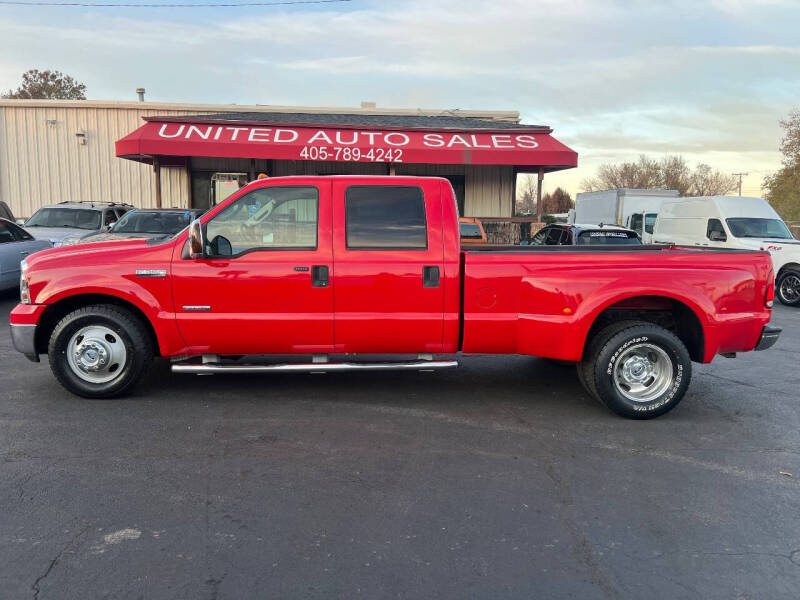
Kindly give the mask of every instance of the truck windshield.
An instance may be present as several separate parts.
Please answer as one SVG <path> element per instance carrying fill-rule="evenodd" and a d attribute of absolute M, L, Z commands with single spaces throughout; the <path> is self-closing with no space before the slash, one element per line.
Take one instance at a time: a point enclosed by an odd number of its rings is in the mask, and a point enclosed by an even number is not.
<path fill-rule="evenodd" d="M 94 230 L 100 229 L 101 225 L 101 218 L 102 214 L 100 210 L 83 209 L 57 208 L 43 208 L 36 212 L 25 224 L 26 227 L 58 227 Z"/>
<path fill-rule="evenodd" d="M 116 224 L 113 229 L 113 233 L 136 233 L 171 234 L 179 232 L 189 225 L 192 217 L 191 212 L 170 211 L 129 211 Z"/>
<path fill-rule="evenodd" d="M 591 231 L 591 230 L 580 233 L 576 241 L 576 245 L 638 245 L 642 243 L 634 232 L 611 230 L 599 230 Z"/>
<path fill-rule="evenodd" d="M 760 237 L 787 239 L 793 239 L 793 236 L 783 221 L 777 219 L 755 218 L 727 218 L 726 222 L 733 236 L 740 238 L 762 238 Z"/>

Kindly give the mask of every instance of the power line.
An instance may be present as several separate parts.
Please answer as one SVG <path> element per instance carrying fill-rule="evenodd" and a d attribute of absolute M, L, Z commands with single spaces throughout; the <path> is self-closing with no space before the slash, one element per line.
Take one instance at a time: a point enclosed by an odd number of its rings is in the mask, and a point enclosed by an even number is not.
<path fill-rule="evenodd" d="M 348 2 L 353 0 L 292 0 L 257 2 L 222 2 L 200 3 L 171 3 L 163 4 L 147 3 L 143 4 L 129 3 L 106 3 L 29 1 L 12 1 L 0 0 L 0 5 L 39 7 L 81 7 L 104 8 L 200 8 L 227 7 L 231 8 L 246 7 L 280 6 L 297 5 L 324 4 Z"/>

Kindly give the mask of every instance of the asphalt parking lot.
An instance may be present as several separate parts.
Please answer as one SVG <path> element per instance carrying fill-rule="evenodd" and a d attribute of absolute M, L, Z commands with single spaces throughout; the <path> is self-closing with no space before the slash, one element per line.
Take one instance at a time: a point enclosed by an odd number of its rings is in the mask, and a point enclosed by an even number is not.
<path fill-rule="evenodd" d="M 677 410 L 655 421 L 631 422 L 612 415 L 584 393 L 570 370 L 528 357 L 471 357 L 456 371 L 439 373 L 231 376 L 172 375 L 161 360 L 131 398 L 92 402 L 72 396 L 57 384 L 45 362 L 34 366 L 12 350 L 7 327 L 0 327 L 0 598 L 76 599 L 407 598 L 659 598 L 796 599 L 800 594 L 800 335 L 800 311 L 777 306 L 773 320 L 785 330 L 774 349 L 697 367 L 689 393 Z M 15 297 L 0 298 L 0 320 L 6 322 Z"/>

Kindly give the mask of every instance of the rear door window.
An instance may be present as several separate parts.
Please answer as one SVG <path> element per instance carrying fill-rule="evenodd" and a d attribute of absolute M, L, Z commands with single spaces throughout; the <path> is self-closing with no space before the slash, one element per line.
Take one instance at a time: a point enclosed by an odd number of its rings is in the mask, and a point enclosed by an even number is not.
<path fill-rule="evenodd" d="M 427 249 L 427 233 L 424 196 L 421 188 L 414 186 L 350 186 L 345 191 L 346 244 L 348 249 Z"/>

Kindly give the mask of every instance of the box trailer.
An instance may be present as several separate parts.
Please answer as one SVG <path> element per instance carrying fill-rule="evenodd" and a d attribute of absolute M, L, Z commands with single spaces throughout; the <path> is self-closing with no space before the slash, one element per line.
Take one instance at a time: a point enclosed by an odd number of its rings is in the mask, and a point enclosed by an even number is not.
<path fill-rule="evenodd" d="M 643 214 L 645 219 L 649 216 L 651 221 L 655 221 L 655 217 L 662 202 L 665 198 L 677 198 L 679 194 L 678 190 L 620 188 L 616 189 L 593 192 L 585 192 L 577 194 L 575 208 L 574 223 L 581 224 L 605 224 L 622 226 L 632 228 L 631 216 L 635 214 Z"/>

